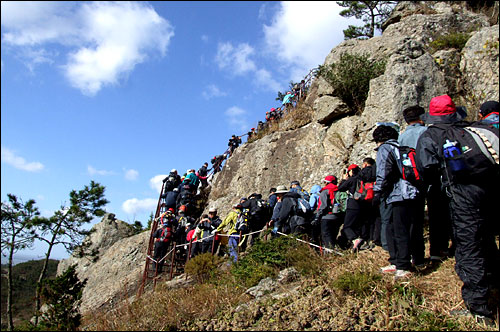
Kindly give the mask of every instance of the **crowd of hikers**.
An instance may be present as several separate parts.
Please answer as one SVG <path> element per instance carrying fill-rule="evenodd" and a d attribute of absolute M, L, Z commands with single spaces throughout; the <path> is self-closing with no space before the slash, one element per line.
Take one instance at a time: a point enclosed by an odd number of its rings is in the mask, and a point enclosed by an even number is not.
<path fill-rule="evenodd" d="M 190 169 L 181 177 L 174 168 L 165 179 L 163 202 L 166 212 L 161 215 L 160 226 L 156 232 L 155 260 L 165 256 L 168 242 L 191 243 L 189 247 L 180 247 L 178 251 L 188 259 L 205 252 L 223 256 L 227 255 L 236 263 L 240 251 L 260 237 L 292 235 L 307 241 L 322 253 L 342 254 L 344 250 L 361 251 L 381 247 L 389 253 L 388 265 L 380 268 L 381 273 L 394 275 L 394 279 L 404 279 L 450 257 L 456 257 L 455 270 L 463 283 L 462 296 L 468 312 L 480 317 L 494 317 L 488 302 L 494 288 L 498 293 L 500 286 L 500 264 L 499 249 L 496 241 L 500 228 L 495 207 L 499 197 L 499 161 L 498 150 L 499 102 L 487 101 L 480 106 L 477 121 L 465 121 L 466 109 L 456 105 L 447 94 L 431 98 L 427 113 L 422 106 L 415 105 L 402 111 L 407 127 L 403 133 L 395 122 L 379 122 L 372 133 L 373 141 L 377 144 L 375 160 L 368 156 L 358 164 L 348 165 L 341 175 L 327 174 L 307 191 L 296 179 L 288 185 L 275 185 L 264 198 L 261 193 L 253 193 L 247 197 L 237 198 L 227 216 L 219 217 L 217 208 L 211 206 L 207 214 L 194 218 L 193 200 L 199 190 L 209 185 L 207 162 L 197 171 Z M 234 134 L 223 157 L 231 155 L 242 139 Z M 425 210 L 428 220 L 429 258 L 425 253 L 424 228 Z M 213 164 L 214 173 L 220 171 L 220 163 L 216 160 Z"/>

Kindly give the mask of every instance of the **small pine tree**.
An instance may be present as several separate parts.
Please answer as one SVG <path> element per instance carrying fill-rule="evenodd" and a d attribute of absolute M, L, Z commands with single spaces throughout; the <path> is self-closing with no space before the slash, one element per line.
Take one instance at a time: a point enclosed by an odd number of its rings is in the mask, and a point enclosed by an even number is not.
<path fill-rule="evenodd" d="M 65 331 L 74 331 L 79 327 L 81 320 L 81 316 L 79 313 L 79 306 L 81 302 L 82 293 L 86 283 L 87 279 L 80 281 L 75 271 L 76 265 L 72 265 L 60 276 L 52 280 L 46 281 L 41 293 L 42 299 L 48 308 L 42 315 L 39 328 L 50 330 Z"/>

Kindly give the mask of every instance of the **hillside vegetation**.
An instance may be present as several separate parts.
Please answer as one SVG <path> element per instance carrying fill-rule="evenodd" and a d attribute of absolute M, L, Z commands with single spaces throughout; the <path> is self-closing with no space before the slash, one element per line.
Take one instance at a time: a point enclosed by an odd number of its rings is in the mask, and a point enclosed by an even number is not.
<path fill-rule="evenodd" d="M 212 258 L 210 254 L 201 255 L 190 261 L 191 266 L 185 266 L 193 281 L 189 286 L 169 288 L 166 283 L 160 283 L 155 290 L 132 302 L 127 301 L 113 311 L 94 313 L 85 317 L 82 328 L 88 330 L 328 330 L 496 330 L 470 318 L 449 316 L 449 311 L 463 306 L 460 294 L 461 283 L 454 271 L 454 258 L 437 265 L 431 265 L 406 281 L 394 281 L 392 277 L 378 273 L 379 267 L 386 265 L 388 254 L 378 246 L 375 250 L 356 253 L 345 251 L 340 255 L 322 256 L 308 246 L 285 236 L 265 242 L 258 242 L 248 250 L 238 263 L 230 267 L 226 261 Z M 273 291 L 263 291 L 264 295 L 254 298 L 247 289 L 267 277 L 275 278 L 279 271 L 288 267 L 294 267 L 301 275 L 293 281 L 280 283 Z"/>
<path fill-rule="evenodd" d="M 36 284 L 40 274 L 44 261 L 45 260 L 33 260 L 26 262 L 17 264 L 13 266 L 13 310 L 14 324 L 16 325 L 24 320 L 28 320 L 33 316 L 34 306 L 34 299 L 36 291 Z M 7 281 L 6 274 L 7 266 L 2 264 L 1 295 L 1 304 L 2 330 L 7 328 L 7 320 L 6 316 L 7 308 Z M 48 264 L 47 277 L 51 278 L 55 277 L 59 261 L 57 260 L 50 259 Z"/>

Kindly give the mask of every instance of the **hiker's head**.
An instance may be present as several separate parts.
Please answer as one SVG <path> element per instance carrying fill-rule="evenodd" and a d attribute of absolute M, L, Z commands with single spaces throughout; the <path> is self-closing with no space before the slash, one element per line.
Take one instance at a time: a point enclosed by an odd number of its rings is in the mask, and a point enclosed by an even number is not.
<path fill-rule="evenodd" d="M 358 165 L 356 164 L 352 164 L 348 166 L 347 170 L 347 174 L 350 176 L 354 176 L 358 174 L 360 170 Z"/>
<path fill-rule="evenodd" d="M 242 207 L 240 203 L 237 203 L 233 205 L 233 209 L 236 210 L 241 210 L 242 208 Z"/>
<path fill-rule="evenodd" d="M 177 174 L 177 170 L 175 169 L 173 169 L 169 172 L 172 173 Z"/>
<path fill-rule="evenodd" d="M 329 175 L 327 176 L 323 179 L 323 182 L 328 183 L 326 184 L 331 183 L 336 185 L 337 183 L 337 179 L 336 177 L 332 175 Z"/>
<path fill-rule="evenodd" d="M 300 186 L 300 182 L 295 180 L 296 181 L 292 181 L 290 187 L 290 188 L 294 188 Z"/>
<path fill-rule="evenodd" d="M 217 208 L 215 207 L 211 207 L 208 212 L 209 215 L 212 216 L 212 217 L 217 215 Z"/>
<path fill-rule="evenodd" d="M 276 194 L 278 199 L 281 199 L 282 196 L 288 192 L 288 190 L 286 186 L 282 185 L 278 185 L 276 189 L 275 195 Z"/>
<path fill-rule="evenodd" d="M 277 189 L 273 187 L 273 188 L 270 189 L 269 193 L 271 194 L 275 193 Z"/>
<path fill-rule="evenodd" d="M 495 101 L 487 101 L 480 106 L 479 114 L 481 118 L 482 118 L 493 112 L 494 112 L 498 113 L 499 111 L 500 106 L 499 102 Z"/>
<path fill-rule="evenodd" d="M 397 132 L 393 127 L 384 125 L 381 125 L 376 127 L 372 135 L 373 135 L 373 140 L 377 143 L 383 143 L 390 139 L 398 139 L 398 135 L 399 136 Z"/>
<path fill-rule="evenodd" d="M 467 113 L 465 107 L 457 107 L 449 95 L 442 95 L 432 98 L 429 105 L 429 113 L 422 114 L 421 118 L 426 124 L 443 123 L 451 123 L 462 120 L 466 117 Z"/>
<path fill-rule="evenodd" d="M 367 157 L 363 159 L 363 168 L 368 167 L 366 166 L 371 166 L 375 165 L 375 161 L 374 159 L 370 157 Z"/>
<path fill-rule="evenodd" d="M 242 204 L 249 199 L 247 197 L 243 197 L 241 198 L 240 199 L 240 204 Z"/>
<path fill-rule="evenodd" d="M 407 108 L 403 110 L 403 116 L 407 124 L 419 123 L 423 123 L 423 122 L 420 118 L 421 115 L 425 114 L 425 111 L 421 106 L 415 105 Z"/>

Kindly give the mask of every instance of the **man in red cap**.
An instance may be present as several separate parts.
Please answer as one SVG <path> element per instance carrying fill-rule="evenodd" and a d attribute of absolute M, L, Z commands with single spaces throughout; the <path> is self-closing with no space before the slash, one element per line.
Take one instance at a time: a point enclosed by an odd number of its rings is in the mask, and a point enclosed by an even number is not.
<path fill-rule="evenodd" d="M 492 202 L 491 198 L 498 189 L 498 170 L 487 177 L 465 178 L 456 177 L 450 170 L 444 155 L 444 144 L 448 133 L 454 127 L 460 127 L 458 121 L 465 118 L 464 110 L 456 107 L 448 95 L 434 97 L 430 102 L 429 111 L 423 119 L 427 124 L 431 124 L 425 132 L 419 137 L 416 149 L 419 171 L 426 183 L 440 182 L 445 189 L 449 197 L 449 201 L 455 245 L 456 272 L 463 282 L 462 295 L 467 310 L 454 312 L 459 314 L 469 311 L 478 318 L 486 317 L 493 318 L 493 311 L 488 307 L 489 287 L 497 287 L 500 279 L 498 275 L 498 249 L 494 241 L 490 225 L 498 221 L 496 212 L 492 207 L 498 202 Z"/>

